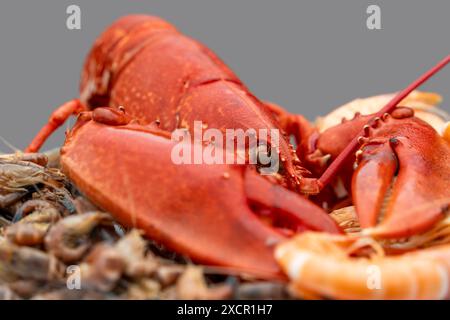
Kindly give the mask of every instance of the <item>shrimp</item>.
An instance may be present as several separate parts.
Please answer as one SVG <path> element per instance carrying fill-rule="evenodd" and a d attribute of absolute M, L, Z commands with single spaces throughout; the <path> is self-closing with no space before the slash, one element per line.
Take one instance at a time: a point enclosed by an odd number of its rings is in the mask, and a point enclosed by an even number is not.
<path fill-rule="evenodd" d="M 382 250 L 368 257 L 354 256 L 355 250 L 374 241 L 367 238 L 344 235 L 334 235 L 316 232 L 305 232 L 286 242 L 279 245 L 275 252 L 275 257 L 292 282 L 291 287 L 294 294 L 300 297 L 321 297 L 339 299 L 450 299 L 450 244 L 445 244 L 405 253 L 401 255 L 385 256 Z"/>

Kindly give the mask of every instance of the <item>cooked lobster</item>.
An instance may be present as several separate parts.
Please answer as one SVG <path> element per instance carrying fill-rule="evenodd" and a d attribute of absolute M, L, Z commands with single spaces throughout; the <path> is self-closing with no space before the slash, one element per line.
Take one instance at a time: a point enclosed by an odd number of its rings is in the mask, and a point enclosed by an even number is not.
<path fill-rule="evenodd" d="M 450 61 L 448 57 L 398 95 L 376 115 L 365 118 L 356 125 L 336 128 L 343 134 L 336 140 L 342 140 L 331 165 L 323 158 L 320 164 L 326 170 L 319 179 L 309 176 L 314 171 L 313 164 L 299 162 L 307 145 L 309 151 L 317 147 L 318 136 L 312 140 L 314 127 L 300 115 L 293 115 L 272 104 L 262 102 L 252 95 L 235 74 L 211 51 L 196 41 L 183 35 L 167 22 L 159 18 L 141 15 L 120 18 L 98 38 L 85 63 L 82 75 L 80 100 L 70 101 L 57 109 L 27 149 L 30 153 L 37 151 L 51 133 L 73 114 L 79 115 L 76 125 L 69 133 L 61 154 L 62 168 L 75 185 L 95 203 L 110 212 L 122 223 L 140 228 L 150 237 L 196 261 L 230 267 L 266 278 L 281 277 L 280 270 L 273 257 L 273 246 L 295 232 L 307 230 L 341 233 L 340 229 L 324 210 L 300 194 L 316 194 L 325 188 L 350 160 L 358 145 L 357 136 L 366 124 L 378 123 L 377 117 L 392 112 L 401 100 Z M 279 152 L 280 170 L 273 176 L 265 177 L 258 175 L 258 165 L 175 165 L 169 156 L 174 145 L 169 132 L 181 128 L 192 132 L 195 120 L 200 120 L 208 127 L 225 131 L 229 129 L 276 129 L 282 132 L 279 142 L 267 141 L 273 152 Z M 294 148 L 289 141 L 291 134 L 296 138 L 298 147 Z M 385 139 L 394 139 L 391 132 L 385 132 Z"/>

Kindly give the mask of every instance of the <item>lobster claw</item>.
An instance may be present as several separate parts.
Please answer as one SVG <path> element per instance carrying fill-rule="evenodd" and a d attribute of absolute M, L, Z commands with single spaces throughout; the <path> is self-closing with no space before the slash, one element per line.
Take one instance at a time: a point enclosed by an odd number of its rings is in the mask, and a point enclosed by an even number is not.
<path fill-rule="evenodd" d="M 385 142 L 374 142 L 372 141 L 359 150 L 357 157 L 357 162 L 359 163 L 352 180 L 353 185 L 352 189 L 355 190 L 354 202 L 359 214 L 359 223 L 362 228 L 367 228 L 375 226 L 378 222 L 379 216 L 383 206 L 385 198 L 392 185 L 393 180 L 397 171 L 398 163 L 396 155 L 389 141 Z"/>
<path fill-rule="evenodd" d="M 399 238 L 408 237 L 425 231 L 445 216 L 450 206 L 450 145 L 429 125 L 423 121 L 413 116 L 413 110 L 406 108 L 397 108 L 391 116 L 386 114 L 382 119 L 377 119 L 372 125 L 365 128 L 365 136 L 360 139 L 361 146 L 356 155 L 356 161 L 357 167 L 352 179 L 352 195 L 360 222 L 366 233 L 379 238 Z"/>
<path fill-rule="evenodd" d="M 248 165 L 207 164 L 176 164 L 172 159 L 172 152 L 177 142 L 170 139 L 170 134 L 153 127 L 143 126 L 131 121 L 126 125 L 126 119 L 113 109 L 100 108 L 82 115 L 68 136 L 61 153 L 62 169 L 87 197 L 126 226 L 140 228 L 149 237 L 169 248 L 198 262 L 226 267 L 264 278 L 283 278 L 282 274 L 273 256 L 273 245 L 286 238 L 285 226 L 294 226 L 292 232 L 309 229 L 338 233 L 340 229 L 327 214 L 304 198 L 264 178 Z"/>

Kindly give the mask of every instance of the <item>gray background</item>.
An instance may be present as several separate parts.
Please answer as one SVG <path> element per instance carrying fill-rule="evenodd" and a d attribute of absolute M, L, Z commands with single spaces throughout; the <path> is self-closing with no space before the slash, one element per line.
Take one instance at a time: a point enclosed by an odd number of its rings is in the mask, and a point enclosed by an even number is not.
<path fill-rule="evenodd" d="M 274 101 L 294 112 L 301 113 L 312 119 L 353 98 L 399 90 L 450 52 L 450 1 L 396 0 L 385 1 L 367 0 L 311 0 L 307 1 L 281 0 L 151 0 L 144 1 L 82 0 L 60 1 L 2 0 L 0 4 L 0 135 L 16 147 L 23 148 L 44 122 L 55 106 L 78 95 L 78 81 L 83 60 L 96 36 L 117 17 L 131 13 L 149 13 L 161 16 L 178 26 L 183 32 L 200 40 L 219 54 L 260 98 Z M 369 4 L 379 4 L 382 11 L 382 30 L 372 32 L 366 28 L 366 9 Z M 66 7 L 71 4 L 80 5 L 82 12 L 82 31 L 66 30 Z M 449 100 L 450 70 L 445 70 L 423 88 L 441 93 Z M 47 147 L 62 144 L 63 134 L 61 129 L 49 142 Z M 0 144 L 0 152 L 11 151 L 4 145 Z"/>

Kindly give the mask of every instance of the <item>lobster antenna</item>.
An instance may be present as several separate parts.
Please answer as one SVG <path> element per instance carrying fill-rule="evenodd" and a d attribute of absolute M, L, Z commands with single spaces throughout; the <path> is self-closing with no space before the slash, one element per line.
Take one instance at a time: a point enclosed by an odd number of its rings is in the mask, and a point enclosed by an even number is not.
<path fill-rule="evenodd" d="M 374 116 L 368 123 L 370 123 L 374 118 L 379 117 L 386 113 L 391 113 L 403 99 L 443 68 L 450 62 L 450 55 L 448 55 L 435 66 L 426 72 L 402 91 L 401 91 L 378 112 Z M 354 153 L 358 147 L 359 143 L 357 138 L 363 134 L 363 129 L 346 147 L 330 165 L 318 180 L 318 183 L 321 190 L 331 182 L 337 172 L 338 172 L 350 155 Z"/>

